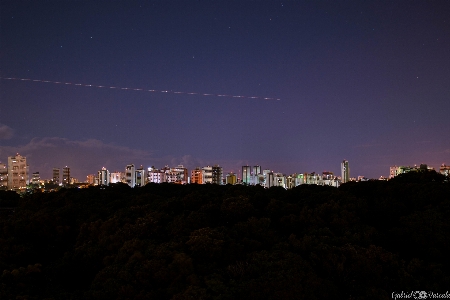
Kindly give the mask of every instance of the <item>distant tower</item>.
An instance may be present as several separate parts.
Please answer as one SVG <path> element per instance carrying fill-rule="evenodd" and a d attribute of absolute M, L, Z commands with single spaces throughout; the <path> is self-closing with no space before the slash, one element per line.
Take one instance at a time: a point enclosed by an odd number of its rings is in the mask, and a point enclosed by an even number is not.
<path fill-rule="evenodd" d="M 349 162 L 347 160 L 343 160 L 343 162 L 341 164 L 341 182 L 344 183 L 348 182 L 350 181 L 350 177 Z"/>
<path fill-rule="evenodd" d="M 58 168 L 53 168 L 52 177 L 53 183 L 59 185 L 60 183 L 60 169 Z"/>
<path fill-rule="evenodd" d="M 6 164 L 2 163 L 0 163 L 0 190 L 6 190 L 8 186 L 8 169 Z"/>
<path fill-rule="evenodd" d="M 261 173 L 261 166 L 257 165 L 253 167 L 253 171 L 251 178 L 251 184 L 254 185 L 258 184 L 258 175 L 262 174 Z"/>
<path fill-rule="evenodd" d="M 143 185 L 144 187 L 147 182 L 146 175 L 146 171 L 143 167 L 142 164 L 140 168 L 135 170 L 135 182 L 136 186 L 142 187 Z"/>
<path fill-rule="evenodd" d="M 93 174 L 89 174 L 91 175 L 87 175 L 87 177 L 86 182 L 90 185 L 94 185 L 95 183 L 95 175 Z"/>
<path fill-rule="evenodd" d="M 207 167 L 202 167 L 202 183 L 206 184 L 207 183 L 212 183 L 213 171 L 212 167 L 210 166 L 205 166 Z"/>
<path fill-rule="evenodd" d="M 248 166 L 242 166 L 242 182 L 248 185 L 251 183 L 251 167 L 247 165 Z"/>
<path fill-rule="evenodd" d="M 110 183 L 110 172 L 104 167 L 99 171 L 98 172 L 98 185 L 104 186 L 108 186 Z"/>
<path fill-rule="evenodd" d="M 212 168 L 212 183 L 215 184 L 222 185 L 223 183 L 223 168 L 217 165 L 214 165 Z"/>
<path fill-rule="evenodd" d="M 66 166 L 66 167 L 63 168 L 63 174 L 62 181 L 63 185 L 67 185 L 70 184 L 70 168 Z"/>
<path fill-rule="evenodd" d="M 191 183 L 198 184 L 203 184 L 202 168 L 201 170 L 200 167 L 196 167 L 195 169 L 191 171 Z"/>
<path fill-rule="evenodd" d="M 226 175 L 226 184 L 230 184 L 235 185 L 237 182 L 236 174 L 235 174 L 231 172 Z"/>
<path fill-rule="evenodd" d="M 253 175 L 255 176 L 261 174 L 261 166 L 257 165 L 253 167 Z"/>
<path fill-rule="evenodd" d="M 125 174 L 126 178 L 126 183 L 131 187 L 135 187 L 136 183 L 135 176 L 135 168 L 134 164 L 131 164 L 126 166 Z"/>
<path fill-rule="evenodd" d="M 32 177 L 31 182 L 32 184 L 39 185 L 40 181 L 40 173 L 38 172 L 34 172 L 33 174 L 32 172 Z"/>
<path fill-rule="evenodd" d="M 8 172 L 7 183 L 8 189 L 13 190 L 21 190 L 25 189 L 28 182 L 28 166 L 26 162 L 26 157 L 22 157 L 22 156 L 18 154 L 15 156 L 8 157 Z"/>

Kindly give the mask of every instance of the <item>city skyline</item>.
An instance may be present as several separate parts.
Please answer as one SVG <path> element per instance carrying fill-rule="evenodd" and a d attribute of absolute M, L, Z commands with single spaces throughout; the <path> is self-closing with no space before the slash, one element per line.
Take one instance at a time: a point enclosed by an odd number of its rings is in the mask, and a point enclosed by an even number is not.
<path fill-rule="evenodd" d="M 283 179 L 281 187 L 290 188 L 302 184 L 304 179 L 309 184 L 317 184 L 322 185 L 327 181 L 326 185 L 334 186 L 351 181 L 384 180 L 391 179 L 400 174 L 416 171 L 433 170 L 448 177 L 450 167 L 443 163 L 438 170 L 426 164 L 422 164 L 410 166 L 390 166 L 388 176 L 380 176 L 380 178 L 368 178 L 361 175 L 351 177 L 349 163 L 346 159 L 341 162 L 340 175 L 330 171 L 316 172 L 296 172 L 288 174 L 273 171 L 269 168 L 263 168 L 259 165 L 245 165 L 237 172 L 232 171 L 224 172 L 223 167 L 216 165 L 198 166 L 190 170 L 181 164 L 176 167 L 166 165 L 161 168 L 153 166 L 147 167 L 130 164 L 126 165 L 125 170 L 117 170 L 111 171 L 104 166 L 99 171 L 86 175 L 85 180 L 77 178 L 71 176 L 71 167 L 67 166 L 62 168 L 58 167 L 52 168 L 52 178 L 41 177 L 40 171 L 30 172 L 30 167 L 25 158 L 18 153 L 14 156 L 8 157 L 8 164 L 0 163 L 0 189 L 7 187 L 9 189 L 24 188 L 29 184 L 50 183 L 62 186 L 66 186 L 76 183 L 86 183 L 104 185 L 120 182 L 126 183 L 132 187 L 137 186 L 142 186 L 150 182 L 159 183 L 163 182 L 184 184 L 195 183 L 201 184 L 210 183 L 216 184 L 241 183 L 249 185 L 261 184 L 268 188 L 266 181 L 273 180 L 273 176 Z M 318 178 L 324 182 L 317 182 Z M 267 178 L 268 173 L 273 174 Z M 229 179 L 230 175 L 235 179 Z"/>
<path fill-rule="evenodd" d="M 221 165 L 225 172 L 238 173 L 243 165 L 260 165 L 284 174 L 330 171 L 340 175 L 340 163 L 344 159 L 351 163 L 351 177 L 377 178 L 389 175 L 389 166 L 426 164 L 437 169 L 450 158 L 450 129 L 447 123 L 450 109 L 450 61 L 447 56 L 450 45 L 450 9 L 445 1 L 422 2 L 390 1 L 311 2 L 251 1 L 214 3 L 183 1 L 116 1 L 112 3 L 75 1 L 37 3 L 21 1 L 1 1 L 0 10 L 0 162 L 18 153 L 28 158 L 31 173 L 39 171 L 43 177 L 50 178 L 53 167 L 71 166 L 71 176 L 82 179 L 106 166 L 112 172 L 132 163 L 145 166 L 184 165 L 190 170 L 198 166 Z"/>

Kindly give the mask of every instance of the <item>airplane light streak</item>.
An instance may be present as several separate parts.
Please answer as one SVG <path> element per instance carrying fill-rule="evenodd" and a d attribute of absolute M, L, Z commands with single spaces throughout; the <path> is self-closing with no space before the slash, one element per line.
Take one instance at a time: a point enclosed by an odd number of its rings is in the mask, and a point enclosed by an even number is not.
<path fill-rule="evenodd" d="M 88 87 L 104 88 L 124 90 L 141 91 L 151 92 L 156 93 L 163 93 L 180 94 L 195 95 L 208 96 L 219 97 L 242 98 L 251 99 L 272 100 L 276 100 L 280 101 L 280 98 L 270 97 L 248 96 L 239 95 L 217 94 L 208 93 L 190 92 L 177 91 L 167 90 L 159 90 L 151 89 L 135 88 L 125 87 L 107 86 L 101 85 L 87 84 L 67 82 L 53 81 L 49 80 L 33 79 L 26 78 L 4 77 L 0 77 L 0 79 L 6 80 L 25 81 L 29 81 L 43 83 L 48 83 L 70 85 Z"/>

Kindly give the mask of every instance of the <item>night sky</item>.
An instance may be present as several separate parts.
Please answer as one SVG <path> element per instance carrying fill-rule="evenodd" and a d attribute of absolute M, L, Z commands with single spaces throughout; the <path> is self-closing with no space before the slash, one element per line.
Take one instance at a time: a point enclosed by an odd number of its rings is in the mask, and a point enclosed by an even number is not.
<path fill-rule="evenodd" d="M 72 176 L 81 181 L 104 166 L 111 171 L 124 171 L 126 164 L 161 167 L 184 164 L 190 171 L 193 167 L 220 164 L 226 172 L 238 172 L 243 164 L 256 165 L 284 174 L 330 171 L 340 175 L 340 162 L 345 159 L 349 161 L 351 178 L 361 175 L 371 178 L 387 176 L 391 165 L 411 165 L 424 163 L 437 168 L 443 163 L 450 164 L 450 6 L 448 1 L 179 1 L 2 1 L 0 5 L 0 161 L 7 162 L 7 157 L 16 153 L 26 156 L 31 172 L 39 171 L 42 178 L 50 178 L 52 167 L 71 167 Z"/>

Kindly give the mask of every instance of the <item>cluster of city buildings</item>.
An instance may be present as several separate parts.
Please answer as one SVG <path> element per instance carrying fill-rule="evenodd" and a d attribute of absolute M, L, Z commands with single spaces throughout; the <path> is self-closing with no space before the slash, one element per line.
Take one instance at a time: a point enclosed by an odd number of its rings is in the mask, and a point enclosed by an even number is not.
<path fill-rule="evenodd" d="M 390 173 L 389 178 L 391 179 L 401 174 L 412 172 L 423 171 L 427 171 L 435 170 L 434 168 L 429 166 L 425 164 L 420 164 L 419 166 L 415 165 L 411 167 L 412 166 L 394 166 L 390 167 Z M 439 173 L 445 175 L 445 176 L 449 176 L 450 170 L 450 166 L 446 166 L 445 164 L 442 164 L 439 170 Z"/>
<path fill-rule="evenodd" d="M 107 185 L 120 182 L 125 183 L 133 187 L 138 186 L 142 186 L 148 183 L 164 183 L 191 184 L 230 184 L 259 185 L 266 187 L 279 186 L 286 188 L 291 188 L 303 184 L 308 184 L 327 185 L 337 187 L 342 183 L 350 180 L 348 162 L 347 160 L 342 163 L 342 177 L 337 177 L 331 172 L 323 172 L 322 174 L 312 173 L 308 173 L 294 174 L 287 176 L 281 173 L 277 173 L 267 169 L 262 169 L 261 166 L 242 166 L 242 171 L 241 176 L 232 172 L 228 173 L 224 176 L 223 168 L 217 165 L 201 167 L 197 167 L 190 172 L 190 177 L 188 171 L 182 164 L 175 167 L 166 166 L 160 169 L 153 167 L 146 169 L 142 167 L 136 168 L 133 164 L 127 165 L 124 172 L 110 172 L 105 168 L 100 169 L 97 175 L 93 174 L 87 176 L 87 183 L 91 185 Z"/>
<path fill-rule="evenodd" d="M 79 182 L 70 176 L 70 168 L 66 166 L 62 168 L 52 168 L 52 179 L 42 180 L 38 171 L 29 176 L 29 166 L 26 161 L 26 157 L 18 155 L 8 157 L 8 165 L 0 163 L 0 189 L 22 192 L 30 188 L 42 188 L 46 185 L 46 190 L 56 189 L 61 186 L 72 186 L 83 187 L 95 185 L 106 186 L 117 183 L 124 183 L 132 187 L 139 187 L 151 183 L 200 184 L 216 184 L 220 185 L 227 184 L 260 185 L 267 188 L 278 186 L 288 189 L 304 184 L 310 184 L 337 187 L 341 184 L 351 181 L 363 181 L 368 180 L 362 176 L 351 178 L 348 160 L 341 161 L 341 176 L 336 176 L 331 172 L 325 171 L 321 173 L 296 173 L 287 176 L 281 173 L 274 172 L 268 169 L 262 169 L 260 165 L 250 166 L 243 166 L 239 175 L 231 172 L 224 175 L 223 168 L 217 165 L 201 167 L 197 167 L 189 172 L 182 164 L 175 167 L 166 166 L 160 169 L 150 167 L 146 169 L 141 166 L 137 167 L 133 164 L 127 165 L 124 171 L 111 172 L 104 167 L 95 174 L 88 175 L 85 182 Z M 403 173 L 434 169 L 422 164 L 414 167 L 406 166 L 396 166 L 390 167 L 389 179 Z M 450 167 L 443 164 L 438 172 L 449 177 Z M 387 178 L 381 177 L 381 181 Z"/>

